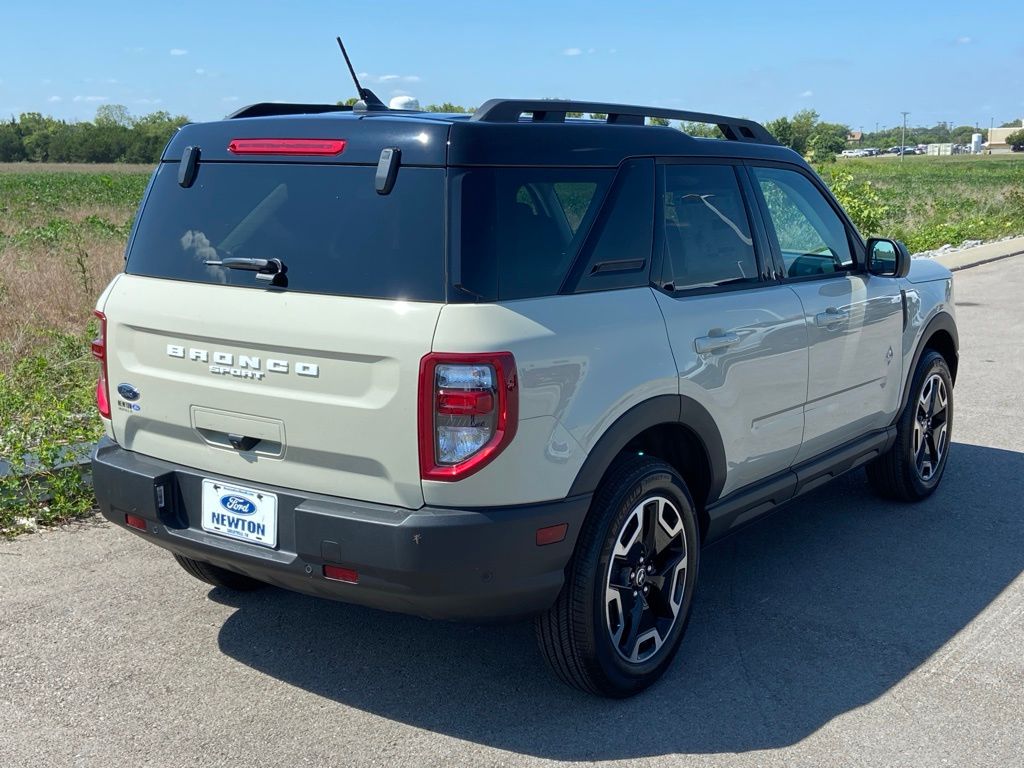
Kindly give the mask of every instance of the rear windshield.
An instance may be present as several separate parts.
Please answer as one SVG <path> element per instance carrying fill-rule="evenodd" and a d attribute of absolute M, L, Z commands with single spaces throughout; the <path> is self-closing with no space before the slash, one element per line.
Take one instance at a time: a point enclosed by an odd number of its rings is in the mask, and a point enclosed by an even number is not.
<path fill-rule="evenodd" d="M 228 258 L 280 259 L 286 267 L 286 290 L 364 297 L 443 301 L 445 294 L 444 241 L 444 169 L 403 167 L 390 194 L 377 195 L 374 183 L 375 167 L 277 163 L 201 162 L 193 185 L 185 189 L 177 184 L 178 163 L 165 163 L 160 166 L 133 241 L 125 271 L 137 275 L 265 289 L 269 283 L 257 279 L 254 272 L 206 264 Z"/>
<path fill-rule="evenodd" d="M 616 172 L 611 169 L 515 168 L 475 168 L 462 171 L 452 179 L 453 206 L 458 215 L 457 238 L 452 245 L 460 250 L 452 258 L 458 266 L 457 276 L 463 292 L 488 300 L 502 300 L 552 295 L 557 293 L 604 198 L 608 185 Z"/>

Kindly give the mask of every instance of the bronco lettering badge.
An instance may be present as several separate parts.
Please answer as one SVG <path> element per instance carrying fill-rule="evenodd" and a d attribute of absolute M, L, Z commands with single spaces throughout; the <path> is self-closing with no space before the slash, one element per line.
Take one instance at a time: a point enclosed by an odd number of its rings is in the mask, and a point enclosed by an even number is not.
<path fill-rule="evenodd" d="M 199 348 L 186 347 L 182 345 L 167 344 L 165 352 L 168 356 L 207 364 L 210 373 L 218 375 L 229 375 L 236 378 L 262 381 L 268 373 L 285 374 L 292 372 L 298 376 L 319 377 L 319 364 L 270 358 L 264 360 L 260 357 Z"/>

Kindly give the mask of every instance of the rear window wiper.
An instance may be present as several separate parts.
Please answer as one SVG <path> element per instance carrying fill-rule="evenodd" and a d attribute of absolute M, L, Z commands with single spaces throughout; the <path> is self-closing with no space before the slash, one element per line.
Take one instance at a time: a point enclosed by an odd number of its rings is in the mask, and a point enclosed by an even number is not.
<path fill-rule="evenodd" d="M 281 259 L 274 258 L 270 259 L 254 258 L 231 257 L 220 260 L 208 260 L 204 262 L 208 266 L 221 266 L 227 268 L 256 272 L 256 279 L 266 281 L 273 281 L 287 272 L 287 268 Z"/>

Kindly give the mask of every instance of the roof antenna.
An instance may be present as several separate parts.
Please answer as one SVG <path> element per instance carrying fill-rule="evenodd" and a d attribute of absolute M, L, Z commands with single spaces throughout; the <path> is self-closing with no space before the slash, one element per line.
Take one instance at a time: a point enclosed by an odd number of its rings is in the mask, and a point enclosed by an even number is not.
<path fill-rule="evenodd" d="M 336 40 L 347 65 L 352 78 L 355 84 L 359 99 L 353 107 L 353 111 L 363 112 L 364 111 L 374 111 L 387 110 L 388 108 L 370 89 L 362 87 L 357 76 L 340 36 L 337 36 Z"/>

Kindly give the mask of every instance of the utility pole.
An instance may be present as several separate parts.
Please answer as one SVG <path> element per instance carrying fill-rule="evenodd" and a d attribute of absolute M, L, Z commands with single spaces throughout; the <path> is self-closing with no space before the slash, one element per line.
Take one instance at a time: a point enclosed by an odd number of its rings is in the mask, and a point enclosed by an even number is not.
<path fill-rule="evenodd" d="M 906 111 L 902 111 L 901 113 L 903 117 L 903 124 L 901 138 L 901 147 L 900 160 L 902 164 L 905 155 L 905 150 L 906 146 L 905 142 L 907 118 L 910 113 Z"/>

